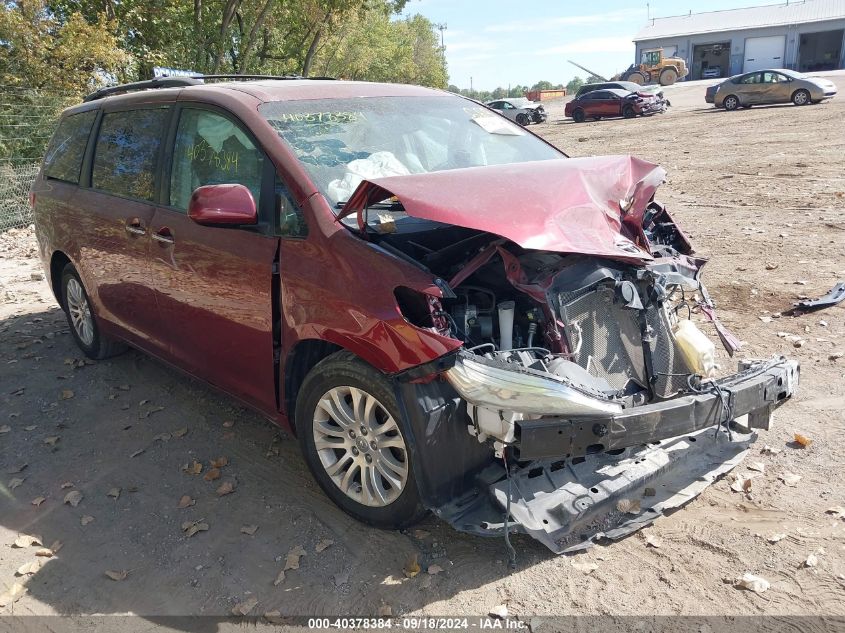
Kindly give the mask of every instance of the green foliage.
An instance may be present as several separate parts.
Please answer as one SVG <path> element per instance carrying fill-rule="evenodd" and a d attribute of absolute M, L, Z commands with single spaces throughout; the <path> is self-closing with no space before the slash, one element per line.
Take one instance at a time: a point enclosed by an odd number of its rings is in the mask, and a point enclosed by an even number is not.
<path fill-rule="evenodd" d="M 581 78 L 576 76 L 571 79 L 566 85 L 566 89 L 568 94 L 575 94 L 585 82 Z"/>

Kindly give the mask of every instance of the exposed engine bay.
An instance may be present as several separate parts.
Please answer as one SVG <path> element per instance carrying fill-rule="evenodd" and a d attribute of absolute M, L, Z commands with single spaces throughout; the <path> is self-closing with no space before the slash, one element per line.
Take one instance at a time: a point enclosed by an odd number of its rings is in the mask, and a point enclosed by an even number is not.
<path fill-rule="evenodd" d="M 450 433 L 463 424 L 475 448 L 489 447 L 491 460 L 475 462 L 472 486 L 459 467 L 452 481 L 457 495 L 446 495 L 430 509 L 459 529 L 482 535 L 505 534 L 512 528 L 526 532 L 558 553 L 586 547 L 600 538 L 621 538 L 685 503 L 742 460 L 757 428 L 768 429 L 773 410 L 792 396 L 799 379 L 799 364 L 783 357 L 739 361 L 737 372 L 717 365 L 716 337 L 731 357 L 741 344 L 715 317 L 714 304 L 700 278 L 704 263 L 653 193 L 666 176 L 661 168 L 629 157 L 603 157 L 462 170 L 459 179 L 442 172 L 363 181 L 339 216 L 374 246 L 422 270 L 432 280 L 430 289 L 395 287 L 397 309 L 408 323 L 439 335 L 454 351 L 414 379 L 433 380 L 449 387 L 439 406 L 430 395 L 444 388 L 423 389 L 408 402 L 426 436 L 455 401 Z M 430 459 L 449 450 L 432 435 Z M 473 451 L 465 446 L 448 453 L 458 463 Z M 519 183 L 518 191 L 497 188 L 498 179 Z M 513 214 L 501 198 L 518 199 L 520 212 Z M 450 435 L 449 446 L 457 446 L 461 439 Z M 460 182 L 460 196 L 451 186 Z"/>
<path fill-rule="evenodd" d="M 470 377 L 448 376 L 469 403 L 470 432 L 481 440 L 496 441 L 496 453 L 517 440 L 515 421 L 550 414 L 577 416 L 610 414 L 703 388 L 701 383 L 718 375 L 714 346 L 696 323 L 712 318 L 713 305 L 699 277 L 703 260 L 692 257 L 688 243 L 659 204 L 651 202 L 644 229 L 655 259 L 641 266 L 594 257 L 525 250 L 515 244 L 489 234 L 403 217 L 400 205 L 393 203 L 393 213 L 381 212 L 371 239 L 383 248 L 414 261 L 439 277 L 444 295 L 439 305 L 415 306 L 411 295 L 396 292 L 405 316 L 420 326 L 437 328 L 442 334 L 463 341 L 466 351 L 487 367 L 553 379 L 563 397 L 550 402 L 534 393 L 503 395 L 495 408 L 473 398 Z M 723 339 L 730 354 L 737 346 L 728 333 Z"/>

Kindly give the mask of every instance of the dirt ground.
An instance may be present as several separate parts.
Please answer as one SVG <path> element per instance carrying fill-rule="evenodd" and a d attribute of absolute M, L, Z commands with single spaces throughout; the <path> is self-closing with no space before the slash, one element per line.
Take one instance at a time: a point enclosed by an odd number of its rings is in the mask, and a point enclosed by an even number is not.
<path fill-rule="evenodd" d="M 728 114 L 703 104 L 704 83 L 683 85 L 666 90 L 674 105 L 668 114 L 647 119 L 573 123 L 563 120 L 563 104 L 550 104 L 550 122 L 532 128 L 574 156 L 629 152 L 667 167 L 670 180 L 658 193 L 701 251 L 713 257 L 704 275 L 724 322 L 747 344 L 739 356 L 758 357 L 782 352 L 802 361 L 802 382 L 796 398 L 777 412 L 772 431 L 762 432 L 745 463 L 762 462 L 766 471 L 754 479 L 750 496 L 731 491 L 728 478 L 718 482 L 692 503 L 631 538 L 572 557 L 556 557 L 527 537 L 517 537 L 518 567 L 509 572 L 502 542 L 463 535 L 431 516 L 409 533 L 374 531 L 354 521 L 333 506 L 311 479 L 294 440 L 216 391 L 134 351 L 100 363 L 83 362 L 41 274 L 32 231 L 7 231 L 0 239 L 0 594 L 18 582 L 27 592 L 0 609 L 0 614 L 61 614 L 222 615 L 251 597 L 257 599 L 252 615 L 274 610 L 287 614 L 375 614 L 388 606 L 394 614 L 484 614 L 500 603 L 521 619 L 550 614 L 845 614 L 845 520 L 825 511 L 845 504 L 845 357 L 834 359 L 845 350 L 845 305 L 801 316 L 784 315 L 800 296 L 821 296 L 845 275 L 845 75 L 838 74 L 839 98 L 823 105 L 760 107 Z M 772 587 L 762 595 L 737 589 L 728 581 L 747 572 L 766 578 Z M 45 548 L 60 540 L 63 547 L 51 558 L 34 556 L 38 547 L 12 547 L 19 534 L 38 535 Z M 306 553 L 278 586 L 274 581 L 297 546 Z M 219 480 L 204 481 L 211 459 L 228 458 Z M 405 579 L 402 566 L 415 554 L 424 573 Z M 181 525 L 198 521 L 209 528 L 187 537 Z M 204 465 L 203 475 L 186 474 L 181 467 L 196 460 Z M 15 576 L 20 567 L 35 560 L 44 564 L 33 573 Z M 791 443 L 796 431 L 814 440 L 807 449 Z M 792 487 L 778 478 L 789 472 L 801 477 Z M 62 501 L 74 491 L 83 497 L 76 507 Z M 216 490 L 227 481 L 235 491 L 220 497 Z M 647 534 L 660 538 L 660 548 L 646 546 Z M 195 502 L 187 508 L 177 507 L 184 494 Z M 327 538 L 332 544 L 319 553 L 315 547 Z M 765 444 L 781 452 L 762 454 Z M 817 565 L 803 565 L 811 553 Z M 786 535 L 774 544 L 767 537 Z M 443 571 L 425 573 L 434 564 Z"/>

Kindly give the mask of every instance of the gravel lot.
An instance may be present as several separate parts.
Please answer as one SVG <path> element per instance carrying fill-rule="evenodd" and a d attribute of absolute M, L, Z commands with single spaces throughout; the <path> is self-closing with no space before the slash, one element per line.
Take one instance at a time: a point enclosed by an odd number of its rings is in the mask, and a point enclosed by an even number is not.
<path fill-rule="evenodd" d="M 550 614 L 845 614 L 845 520 L 825 511 L 845 504 L 845 390 L 845 329 L 845 305 L 797 317 L 786 315 L 799 296 L 821 296 L 845 275 L 845 74 L 836 74 L 841 97 L 823 105 L 760 107 L 728 114 L 703 104 L 704 83 L 675 86 L 666 91 L 674 104 L 668 114 L 645 119 L 576 124 L 564 120 L 562 103 L 550 104 L 550 121 L 532 128 L 574 156 L 628 152 L 666 166 L 670 179 L 659 194 L 701 252 L 713 257 L 704 276 L 725 324 L 745 342 L 744 357 L 789 354 L 802 362 L 802 383 L 797 398 L 777 412 L 773 430 L 763 433 L 745 463 L 763 463 L 749 496 L 731 491 L 729 478 L 718 482 L 690 505 L 626 540 L 573 557 L 556 557 L 528 538 L 517 538 L 518 568 L 508 571 L 502 542 L 464 536 L 432 517 L 407 534 L 366 529 L 335 508 L 311 480 L 294 440 L 219 393 L 135 351 L 98 364 L 83 361 L 41 276 L 31 230 L 7 231 L 0 240 L 0 594 L 19 583 L 27 593 L 0 608 L 0 614 L 61 614 L 222 615 L 254 596 L 253 616 L 274 610 L 289 614 L 429 614 L 484 614 L 499 604 L 521 619 Z M 772 587 L 763 595 L 734 588 L 730 581 L 747 572 L 766 578 Z M 12 547 L 19 534 L 38 535 L 45 548 L 60 540 L 63 546 L 52 558 L 34 556 L 39 546 Z M 277 586 L 274 581 L 297 546 L 306 552 Z M 228 459 L 216 481 L 204 480 L 211 459 Z M 408 580 L 402 567 L 415 555 L 424 572 Z M 181 524 L 198 521 L 209 528 L 188 537 Z M 35 560 L 43 564 L 34 573 L 15 576 L 18 568 Z M 186 474 L 181 467 L 196 460 L 204 465 L 201 475 Z M 792 443 L 795 432 L 814 440 L 806 449 Z M 83 496 L 76 507 L 62 501 L 73 491 Z M 801 476 L 792 487 L 779 479 L 788 472 Z M 226 481 L 235 491 L 221 496 L 216 491 Z M 646 535 L 659 538 L 660 548 L 646 546 Z M 177 507 L 185 494 L 194 505 Z M 761 454 L 764 444 L 780 452 Z M 811 553 L 817 565 L 804 565 Z"/>

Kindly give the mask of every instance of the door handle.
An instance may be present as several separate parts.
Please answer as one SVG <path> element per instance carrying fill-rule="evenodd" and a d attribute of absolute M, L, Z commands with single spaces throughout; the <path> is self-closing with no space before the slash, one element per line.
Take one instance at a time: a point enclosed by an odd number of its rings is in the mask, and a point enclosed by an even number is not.
<path fill-rule="evenodd" d="M 136 218 L 131 218 L 126 221 L 125 228 L 126 232 L 131 235 L 138 235 L 138 236 L 146 234 L 146 230 L 141 223 L 140 219 Z"/>
<path fill-rule="evenodd" d="M 175 241 L 173 235 L 171 231 L 168 227 L 161 227 L 158 231 L 152 234 L 151 237 L 158 242 L 163 246 L 173 245 Z"/>

